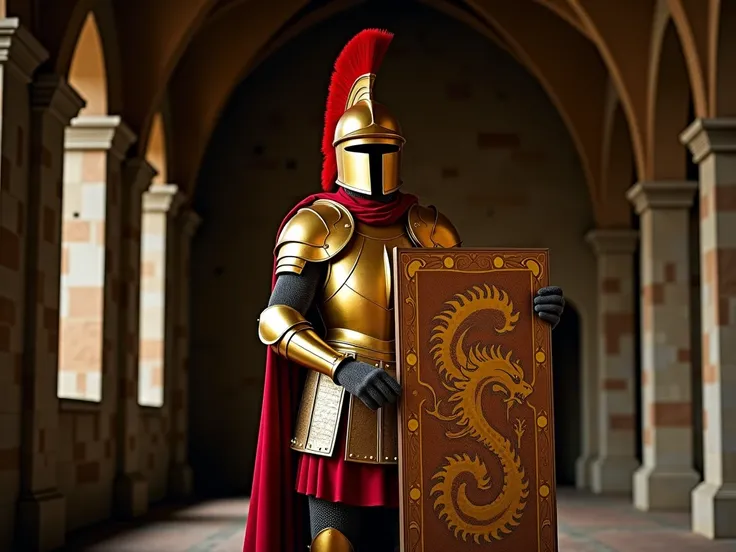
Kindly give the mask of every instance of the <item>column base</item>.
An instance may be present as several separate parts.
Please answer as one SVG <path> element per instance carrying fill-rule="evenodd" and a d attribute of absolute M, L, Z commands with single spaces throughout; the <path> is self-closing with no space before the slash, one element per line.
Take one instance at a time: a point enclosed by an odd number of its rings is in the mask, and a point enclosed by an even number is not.
<path fill-rule="evenodd" d="M 148 509 L 148 482 L 142 474 L 138 473 L 117 475 L 114 487 L 114 509 L 116 517 L 120 519 L 131 519 L 142 515 L 146 513 Z"/>
<path fill-rule="evenodd" d="M 192 493 L 192 485 L 193 475 L 191 467 L 187 464 L 177 464 L 179 465 L 172 466 L 169 471 L 169 493 L 172 498 L 180 500 L 190 497 Z"/>
<path fill-rule="evenodd" d="M 30 495 L 20 498 L 18 505 L 18 541 L 22 550 L 32 552 L 44 552 L 54 550 L 64 545 L 66 530 L 66 504 L 65 497 L 55 489 Z"/>
<path fill-rule="evenodd" d="M 592 465 L 595 461 L 594 457 L 586 455 L 582 455 L 576 460 L 575 469 L 575 487 L 580 490 L 589 489 L 591 486 L 591 475 Z"/>
<path fill-rule="evenodd" d="M 593 462 L 591 468 L 591 489 L 596 494 L 626 494 L 631 493 L 633 484 L 632 482 L 634 473 L 638 468 L 640 464 L 634 457 L 613 456 L 601 457 Z"/>
<path fill-rule="evenodd" d="M 685 468 L 675 471 L 668 471 L 664 468 L 651 466 L 641 466 L 633 476 L 634 504 L 639 510 L 648 511 L 656 510 L 665 511 L 689 511 L 691 504 L 691 493 L 700 481 L 700 476 L 693 470 Z"/>
<path fill-rule="evenodd" d="M 707 482 L 703 482 L 692 491 L 692 531 L 712 539 L 736 538 L 736 525 L 734 521 L 736 517 L 736 484 L 729 484 L 719 485 Z"/>

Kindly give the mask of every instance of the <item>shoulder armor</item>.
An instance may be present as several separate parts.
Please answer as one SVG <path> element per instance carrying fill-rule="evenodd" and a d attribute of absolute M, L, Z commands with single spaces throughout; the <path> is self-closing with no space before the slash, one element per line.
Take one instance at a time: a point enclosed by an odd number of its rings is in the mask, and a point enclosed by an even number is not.
<path fill-rule="evenodd" d="M 276 273 L 290 272 L 300 274 L 307 262 L 322 262 L 334 257 L 348 244 L 354 232 L 355 224 L 351 213 L 339 203 L 322 198 L 308 207 L 301 208 L 284 226 L 278 238 L 274 253 L 277 259 Z"/>
<path fill-rule="evenodd" d="M 433 206 L 422 206 L 415 204 L 409 209 L 407 221 L 407 230 L 412 240 L 418 247 L 435 248 L 447 248 L 459 246 L 461 242 L 458 232 L 449 220 Z"/>

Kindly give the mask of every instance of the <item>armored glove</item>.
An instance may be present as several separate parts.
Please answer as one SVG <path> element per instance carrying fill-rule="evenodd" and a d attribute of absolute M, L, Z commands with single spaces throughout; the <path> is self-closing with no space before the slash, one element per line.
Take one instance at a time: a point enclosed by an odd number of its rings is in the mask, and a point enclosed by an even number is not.
<path fill-rule="evenodd" d="M 545 287 L 538 290 L 537 295 L 534 299 L 534 309 L 540 318 L 550 324 L 554 330 L 559 321 L 565 305 L 562 289 L 558 287 Z"/>
<path fill-rule="evenodd" d="M 352 359 L 348 359 L 339 365 L 334 376 L 334 380 L 351 394 L 356 396 L 370 409 L 375 410 L 388 404 L 396 402 L 401 392 L 401 388 L 397 381 L 387 373 L 368 364 Z"/>

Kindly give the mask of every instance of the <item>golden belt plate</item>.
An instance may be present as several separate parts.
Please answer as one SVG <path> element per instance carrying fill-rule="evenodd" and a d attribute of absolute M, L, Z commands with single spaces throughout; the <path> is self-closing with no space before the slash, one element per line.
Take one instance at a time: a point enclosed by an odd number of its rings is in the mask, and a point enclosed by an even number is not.
<path fill-rule="evenodd" d="M 399 455 L 402 552 L 476 551 L 487 547 L 495 552 L 558 552 L 557 544 L 552 397 L 551 327 L 533 312 L 533 299 L 538 289 L 548 285 L 548 251 L 540 249 L 450 249 L 395 249 L 394 254 L 398 376 L 403 388 L 399 412 Z"/>

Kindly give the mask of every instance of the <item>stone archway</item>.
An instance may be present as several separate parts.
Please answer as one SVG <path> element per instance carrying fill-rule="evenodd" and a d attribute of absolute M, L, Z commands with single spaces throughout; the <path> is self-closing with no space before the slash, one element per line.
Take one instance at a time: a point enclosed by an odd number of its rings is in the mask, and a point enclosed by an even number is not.
<path fill-rule="evenodd" d="M 585 414 L 582 409 L 582 365 L 583 323 L 575 306 L 568 300 L 563 317 L 552 335 L 555 435 L 555 455 L 557 486 L 574 486 L 576 482 L 576 462 L 582 451 L 582 437 L 580 433 L 580 417 Z"/>

